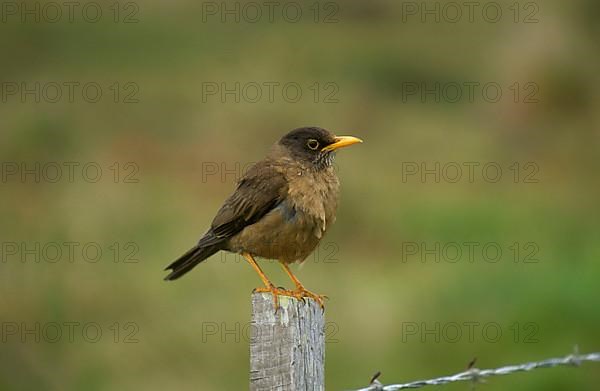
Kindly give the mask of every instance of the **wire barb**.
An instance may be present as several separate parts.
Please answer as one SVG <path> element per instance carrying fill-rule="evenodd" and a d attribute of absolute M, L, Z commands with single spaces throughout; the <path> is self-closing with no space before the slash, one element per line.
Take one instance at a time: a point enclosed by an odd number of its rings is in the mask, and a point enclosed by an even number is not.
<path fill-rule="evenodd" d="M 428 380 L 420 380 L 403 384 L 397 384 L 384 386 L 376 379 L 369 387 L 360 389 L 355 391 L 393 391 L 405 389 L 412 389 L 419 388 L 431 385 L 443 385 L 454 382 L 463 381 L 471 381 L 475 384 L 483 382 L 486 377 L 506 375 L 518 372 L 524 372 L 531 371 L 536 369 L 563 366 L 580 366 L 582 362 L 600 362 L 600 353 L 593 353 L 580 355 L 576 346 L 575 352 L 564 357 L 547 359 L 542 361 L 525 363 L 517 365 L 510 365 L 494 369 L 482 369 L 472 368 L 454 375 L 440 377 Z"/>

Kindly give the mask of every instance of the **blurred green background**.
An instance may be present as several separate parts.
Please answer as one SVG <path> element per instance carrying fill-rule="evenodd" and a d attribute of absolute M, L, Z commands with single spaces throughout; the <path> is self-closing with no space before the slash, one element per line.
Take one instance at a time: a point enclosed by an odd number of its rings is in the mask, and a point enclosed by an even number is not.
<path fill-rule="evenodd" d="M 298 2 L 282 17 L 283 1 L 270 20 L 263 3 L 260 19 L 240 2 L 240 20 L 219 14 L 223 7 L 235 10 L 235 3 L 198 3 L 194 1 L 94 3 L 103 13 L 97 24 L 84 20 L 79 6 L 70 22 L 66 11 L 55 24 L 45 2 L 11 2 L 18 7 L 40 8 L 39 23 L 2 2 L 0 81 L 0 153 L 3 172 L 0 194 L 2 258 L 0 262 L 0 390 L 244 390 L 248 384 L 250 291 L 260 283 L 253 270 L 234 256 L 215 255 L 177 283 L 165 283 L 163 268 L 200 238 L 245 165 L 260 159 L 283 133 L 300 126 L 315 125 L 364 138 L 364 144 L 339 152 L 336 165 L 343 187 L 338 219 L 319 249 L 296 273 L 308 288 L 327 295 L 326 389 L 350 389 L 366 386 L 372 374 L 381 370 L 383 383 L 402 382 L 462 371 L 474 356 L 478 367 L 492 367 L 568 354 L 576 343 L 584 353 L 600 349 L 600 247 L 598 157 L 600 138 L 600 57 L 599 4 L 591 0 L 523 2 L 494 1 L 503 12 L 496 24 L 481 15 L 486 2 L 479 3 L 470 21 L 464 3 L 460 20 L 440 1 L 438 16 L 412 14 L 412 6 L 436 8 L 435 2 L 357 1 Z M 494 379 L 479 387 L 489 390 L 592 390 L 600 383 L 599 367 L 588 364 L 577 370 L 560 368 Z M 454 103 L 452 91 L 413 95 L 408 88 L 493 83 L 502 87 L 502 98 L 493 103 L 476 88 L 473 100 L 463 96 Z M 436 166 L 451 168 L 454 162 L 465 169 L 456 184 L 451 170 L 436 181 L 433 175 L 405 175 L 407 166 Z M 478 242 L 474 256 L 451 261 L 436 246 Z M 477 169 L 471 182 L 463 162 L 492 163 L 502 168 L 502 178 L 492 182 Z M 95 103 L 77 87 L 70 102 L 64 82 L 98 83 L 103 96 Z M 300 99 L 275 86 L 273 99 L 268 99 L 268 82 L 301 86 Z M 262 261 L 267 274 L 280 285 L 289 284 L 277 264 Z M 240 98 L 207 94 L 206 87 L 234 88 L 239 83 Z M 503 254 L 495 263 L 481 253 L 481 247 L 492 242 Z M 62 85 L 63 96 L 53 103 L 52 82 Z M 414 244 L 435 250 L 422 261 L 425 251 L 406 252 Z M 31 95 L 21 93 L 38 82 L 47 89 Z M 62 176 L 53 182 L 53 163 L 62 167 Z M 70 181 L 65 162 L 77 162 Z M 40 176 L 21 174 L 38 164 Z M 67 337 L 68 322 L 75 322 L 72 341 Z M 82 167 L 94 162 L 88 177 L 82 177 Z M 76 246 L 72 258 L 65 249 L 71 241 Z M 255 99 L 255 83 L 263 87 L 260 99 Z M 462 390 L 469 385 L 455 384 L 444 389 Z M 101 167 L 102 177 L 95 181 L 94 167 Z M 475 323 L 472 339 L 466 325 Z M 55 258 L 53 243 L 63 251 Z M 294 23 L 297 8 L 303 15 Z"/>

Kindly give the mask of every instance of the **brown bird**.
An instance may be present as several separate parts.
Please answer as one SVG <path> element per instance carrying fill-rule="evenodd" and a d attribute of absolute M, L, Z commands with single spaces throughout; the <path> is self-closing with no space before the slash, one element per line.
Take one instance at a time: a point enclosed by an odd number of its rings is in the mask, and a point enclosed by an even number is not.
<path fill-rule="evenodd" d="M 339 181 L 332 166 L 336 150 L 363 141 L 355 137 L 347 136 L 336 136 L 324 129 L 316 127 L 305 127 L 293 130 L 281 138 L 272 148 L 266 158 L 252 166 L 239 181 L 236 189 L 219 210 L 210 227 L 195 246 L 166 268 L 172 271 L 164 280 L 175 280 L 188 272 L 198 264 L 218 251 L 222 250 L 241 254 L 258 274 L 265 286 L 254 291 L 273 293 L 276 309 L 279 294 L 302 299 L 306 297 L 313 298 L 323 307 L 324 296 L 309 292 L 292 273 L 288 265 L 295 262 L 302 262 L 311 254 L 335 219 L 339 190 Z M 278 260 L 296 286 L 296 290 L 288 290 L 274 286 L 255 261 L 255 257 Z"/>

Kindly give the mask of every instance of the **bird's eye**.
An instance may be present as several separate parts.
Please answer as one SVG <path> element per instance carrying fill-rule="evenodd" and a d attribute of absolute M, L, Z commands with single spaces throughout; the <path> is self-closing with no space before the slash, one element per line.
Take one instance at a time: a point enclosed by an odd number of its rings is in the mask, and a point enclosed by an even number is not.
<path fill-rule="evenodd" d="M 318 141 L 314 139 L 310 139 L 309 141 L 308 139 L 307 145 L 311 150 L 315 150 L 319 147 L 319 143 Z"/>

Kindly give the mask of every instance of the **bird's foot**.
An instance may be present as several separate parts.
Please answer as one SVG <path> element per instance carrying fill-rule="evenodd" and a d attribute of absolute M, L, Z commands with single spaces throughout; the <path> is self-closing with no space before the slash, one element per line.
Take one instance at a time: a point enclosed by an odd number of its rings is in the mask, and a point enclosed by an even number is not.
<path fill-rule="evenodd" d="M 291 292 L 293 297 L 304 301 L 304 298 L 311 298 L 318 303 L 322 310 L 324 310 L 324 300 L 329 298 L 325 295 L 320 295 L 307 290 L 304 286 L 298 285 L 295 290 Z"/>
<path fill-rule="evenodd" d="M 295 297 L 294 292 L 283 288 L 276 287 L 273 285 L 264 287 L 256 288 L 252 291 L 259 294 L 260 292 L 267 293 L 272 293 L 273 297 L 275 312 L 277 312 L 279 305 L 279 300 L 278 296 L 286 296 Z"/>
<path fill-rule="evenodd" d="M 267 287 L 254 288 L 253 292 L 260 293 L 271 293 L 273 296 L 275 311 L 279 308 L 279 296 L 284 296 L 293 297 L 304 302 L 305 302 L 305 298 L 310 298 L 314 300 L 318 303 L 322 310 L 324 310 L 324 300 L 329 298 L 325 295 L 316 294 L 308 290 L 301 285 L 296 287 L 293 291 L 271 285 Z"/>

